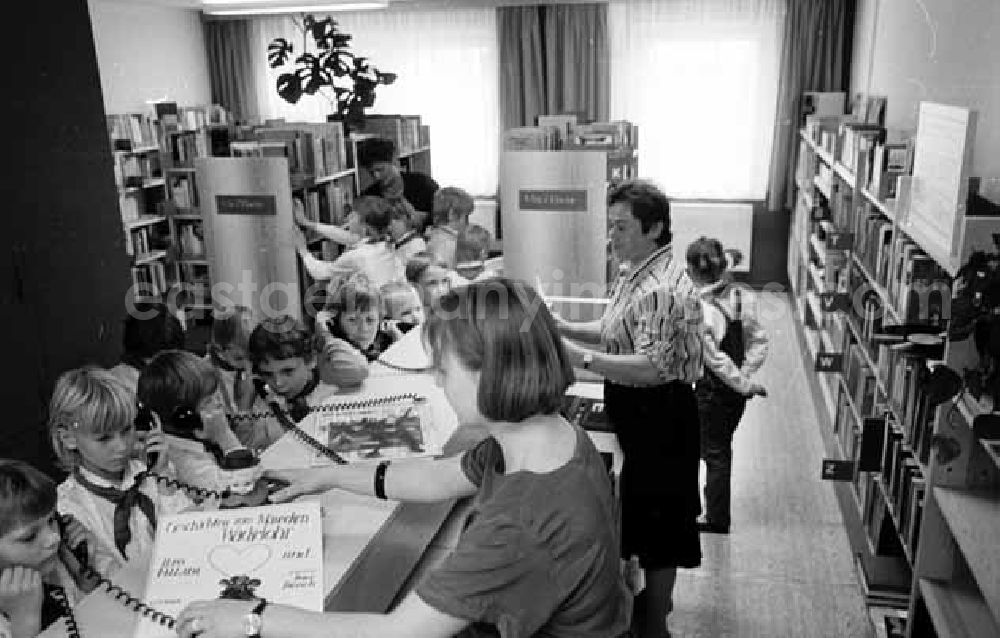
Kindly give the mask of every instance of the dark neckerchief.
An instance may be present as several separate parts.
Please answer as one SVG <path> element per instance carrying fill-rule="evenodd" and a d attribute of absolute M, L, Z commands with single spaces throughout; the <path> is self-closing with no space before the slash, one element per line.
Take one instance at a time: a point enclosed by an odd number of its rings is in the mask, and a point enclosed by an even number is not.
<path fill-rule="evenodd" d="M 113 519 L 115 545 L 123 557 L 128 559 L 125 550 L 132 537 L 129 521 L 130 514 L 133 507 L 138 507 L 148 520 L 155 530 L 156 524 L 156 516 L 155 507 L 152 501 L 147 495 L 140 491 L 141 482 L 145 475 L 144 473 L 137 475 L 132 486 L 126 490 L 122 490 L 108 486 L 99 486 L 89 480 L 76 468 L 73 473 L 77 482 L 91 493 L 110 502 L 115 505 Z"/>
<path fill-rule="evenodd" d="M 411 230 L 406 233 L 397 241 L 394 244 L 395 249 L 398 249 L 408 243 L 418 238 L 417 232 Z"/>
<path fill-rule="evenodd" d="M 219 357 L 217 353 L 214 349 L 210 349 L 209 353 L 210 359 L 213 365 L 218 368 L 226 371 L 235 373 L 242 370 L 233 366 L 228 362 Z"/>

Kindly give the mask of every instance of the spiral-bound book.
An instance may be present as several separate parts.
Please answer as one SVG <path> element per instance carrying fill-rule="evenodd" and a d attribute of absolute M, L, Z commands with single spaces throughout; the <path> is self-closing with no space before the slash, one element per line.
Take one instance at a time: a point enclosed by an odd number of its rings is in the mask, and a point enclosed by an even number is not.
<path fill-rule="evenodd" d="M 315 415 L 316 439 L 349 463 L 435 455 L 437 451 L 430 448 L 425 431 L 429 423 L 428 403 L 425 397 L 413 395 L 381 396 L 348 403 L 332 403 Z M 317 454 L 313 461 L 313 465 L 323 465 L 331 463 L 331 459 Z"/>
<path fill-rule="evenodd" d="M 189 512 L 166 517 L 159 521 L 143 600 L 152 610 L 174 617 L 190 602 L 198 600 L 223 599 L 249 600 L 262 597 L 268 601 L 322 612 L 324 596 L 322 525 L 320 504 L 316 500 L 287 504 L 205 512 Z M 168 638 L 176 635 L 155 613 L 143 613 L 136 634 L 137 638 Z"/>

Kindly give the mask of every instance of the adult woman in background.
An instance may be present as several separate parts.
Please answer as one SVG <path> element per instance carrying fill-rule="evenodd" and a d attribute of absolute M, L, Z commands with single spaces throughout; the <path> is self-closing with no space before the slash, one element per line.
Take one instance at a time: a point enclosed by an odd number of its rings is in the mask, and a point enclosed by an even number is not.
<path fill-rule="evenodd" d="M 275 472 L 271 475 L 291 484 L 272 496 L 277 501 L 336 488 L 403 501 L 435 501 L 475 495 L 472 514 L 455 550 L 389 614 L 323 614 L 277 605 L 268 605 L 260 616 L 262 638 L 362 636 L 487 636 L 617 637 L 627 632 L 630 601 L 622 578 L 611 487 L 603 462 L 587 435 L 557 413 L 573 374 L 551 315 L 540 304 L 536 293 L 520 282 L 494 278 L 449 292 L 440 301 L 441 311 L 430 316 L 424 328 L 425 342 L 432 353 L 436 379 L 462 425 L 484 426 L 491 436 L 463 455 L 440 459 L 416 459 L 374 470 L 363 464 Z M 190 604 L 178 617 L 178 633 L 185 637 L 223 638 L 243 636 L 241 621 L 257 602 L 205 601 Z"/>
<path fill-rule="evenodd" d="M 636 180 L 613 188 L 608 195 L 611 247 L 623 268 L 603 317 L 590 323 L 556 320 L 563 334 L 590 347 L 564 342 L 574 365 L 605 377 L 604 395 L 607 414 L 617 434 L 624 456 L 622 476 L 622 513 L 623 557 L 637 556 L 646 574 L 646 589 L 637 601 L 633 626 L 643 638 L 669 637 L 666 618 L 672 608 L 672 592 L 678 567 L 697 567 L 702 559 L 696 520 L 701 508 L 698 490 L 699 426 L 697 405 L 692 384 L 702 375 L 701 310 L 696 289 L 686 273 L 684 261 L 673 259 L 668 199 L 656 186 Z"/>

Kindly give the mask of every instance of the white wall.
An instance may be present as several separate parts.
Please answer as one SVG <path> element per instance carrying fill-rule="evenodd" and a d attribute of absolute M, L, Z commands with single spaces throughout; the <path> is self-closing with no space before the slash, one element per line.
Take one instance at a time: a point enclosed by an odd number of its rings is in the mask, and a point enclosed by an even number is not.
<path fill-rule="evenodd" d="M 852 92 L 869 90 L 873 94 L 887 96 L 886 124 L 891 127 L 916 129 L 919 102 L 925 100 L 968 107 L 979 111 L 973 165 L 974 174 L 985 176 L 1000 176 L 1000 29 L 1000 0 L 858 0 L 858 18 L 856 26 L 852 70 Z M 873 55 L 868 78 L 869 54 Z"/>
<path fill-rule="evenodd" d="M 200 13 L 194 9 L 154 5 L 142 2 L 111 0 L 88 0 L 106 113 L 145 111 L 147 100 L 166 98 L 174 100 L 181 106 L 209 104 L 211 100 L 208 65 Z"/>

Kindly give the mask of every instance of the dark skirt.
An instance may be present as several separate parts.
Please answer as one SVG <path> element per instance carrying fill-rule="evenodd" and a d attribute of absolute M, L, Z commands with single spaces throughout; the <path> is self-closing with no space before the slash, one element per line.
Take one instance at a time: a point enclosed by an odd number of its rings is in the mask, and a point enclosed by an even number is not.
<path fill-rule="evenodd" d="M 696 520 L 701 511 L 698 481 L 700 453 L 698 407 L 691 383 L 673 382 L 657 386 L 636 388 L 605 382 L 605 401 L 608 417 L 616 432 L 624 455 L 621 483 L 622 513 L 622 552 L 624 559 L 636 554 L 644 568 L 697 567 L 701 562 L 701 549 Z"/>

